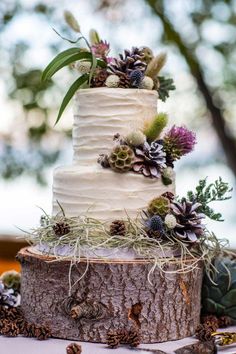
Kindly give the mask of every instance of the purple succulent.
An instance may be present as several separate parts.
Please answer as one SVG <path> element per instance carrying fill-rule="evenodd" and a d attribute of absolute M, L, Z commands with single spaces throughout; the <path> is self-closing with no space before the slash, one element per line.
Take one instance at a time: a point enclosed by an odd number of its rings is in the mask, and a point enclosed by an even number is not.
<path fill-rule="evenodd" d="M 180 159 L 182 155 L 183 156 L 189 153 L 193 150 L 194 146 L 196 143 L 196 137 L 195 133 L 194 133 L 183 126 L 182 127 L 178 127 L 174 125 L 165 135 L 163 139 L 164 141 L 164 149 L 170 161 L 174 161 Z"/>

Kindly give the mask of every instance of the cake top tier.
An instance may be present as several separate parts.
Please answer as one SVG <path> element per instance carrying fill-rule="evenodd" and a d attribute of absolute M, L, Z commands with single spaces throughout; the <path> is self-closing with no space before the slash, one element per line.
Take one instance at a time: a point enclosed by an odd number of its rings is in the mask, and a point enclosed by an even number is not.
<path fill-rule="evenodd" d="M 84 89 L 77 92 L 74 102 L 74 117 L 73 136 L 74 162 L 84 165 L 95 163 L 99 155 L 110 149 L 114 135 L 118 133 L 122 135 L 126 135 L 133 130 L 143 129 L 144 123 L 149 121 L 157 114 L 157 101 L 158 95 L 156 91 L 142 90 L 138 89 L 100 88 L 95 89 Z"/>

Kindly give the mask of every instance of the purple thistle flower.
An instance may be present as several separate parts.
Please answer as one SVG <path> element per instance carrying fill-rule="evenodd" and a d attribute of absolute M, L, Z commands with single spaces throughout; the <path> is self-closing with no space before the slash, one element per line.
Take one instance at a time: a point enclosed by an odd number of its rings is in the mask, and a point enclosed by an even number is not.
<path fill-rule="evenodd" d="M 182 127 L 178 127 L 174 125 L 165 135 L 163 139 L 164 143 L 164 149 L 169 156 L 171 157 L 173 161 L 180 159 L 182 155 L 183 156 L 189 153 L 193 150 L 194 146 L 196 143 L 196 137 L 195 133 L 194 133 L 183 126 Z"/>

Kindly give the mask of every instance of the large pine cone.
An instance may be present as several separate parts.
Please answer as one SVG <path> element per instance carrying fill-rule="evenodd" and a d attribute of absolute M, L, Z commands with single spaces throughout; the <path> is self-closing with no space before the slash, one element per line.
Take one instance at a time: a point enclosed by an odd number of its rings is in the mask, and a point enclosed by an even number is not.
<path fill-rule="evenodd" d="M 113 236 L 117 235 L 124 236 L 125 236 L 126 232 L 126 226 L 123 220 L 114 220 L 110 225 L 110 235 Z"/>
<path fill-rule="evenodd" d="M 177 220 L 177 224 L 174 230 L 177 237 L 183 240 L 186 240 L 192 242 L 196 242 L 198 238 L 204 233 L 204 225 L 200 221 L 205 217 L 204 214 L 198 213 L 197 210 L 201 204 L 193 202 L 187 201 L 184 197 L 181 202 L 173 201 L 171 205 L 172 214 L 173 213 Z"/>
<path fill-rule="evenodd" d="M 142 61 L 143 55 L 142 50 L 138 48 L 134 47 L 133 46 L 132 50 L 126 50 L 124 51 L 124 55 L 120 54 L 119 55 L 120 59 L 114 58 L 113 60 L 108 66 L 108 72 L 118 75 L 119 77 L 121 73 L 124 73 L 129 75 L 132 71 L 136 70 L 140 70 L 141 72 L 145 72 L 147 65 L 147 64 Z"/>
<path fill-rule="evenodd" d="M 82 353 L 82 349 L 81 345 L 80 345 L 77 343 L 72 343 L 68 345 L 66 349 L 66 354 L 80 354 Z"/>
<path fill-rule="evenodd" d="M 53 230 L 55 234 L 56 235 L 60 237 L 69 233 L 70 231 L 70 226 L 66 223 L 62 221 L 63 222 L 58 222 L 53 225 Z"/>

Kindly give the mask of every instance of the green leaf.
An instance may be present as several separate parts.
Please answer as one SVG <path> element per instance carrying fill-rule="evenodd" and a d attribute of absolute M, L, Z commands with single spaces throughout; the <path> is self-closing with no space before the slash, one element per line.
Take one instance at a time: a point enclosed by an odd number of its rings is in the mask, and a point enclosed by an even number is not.
<path fill-rule="evenodd" d="M 62 102 L 55 124 L 56 125 L 60 119 L 62 114 L 64 111 L 69 102 L 75 93 L 79 88 L 82 84 L 83 84 L 88 80 L 89 76 L 88 74 L 84 74 L 75 81 L 69 89 L 66 94 Z"/>
<path fill-rule="evenodd" d="M 222 298 L 221 302 L 224 306 L 228 307 L 232 307 L 232 306 L 236 305 L 236 289 L 234 289 L 230 291 Z"/>
<path fill-rule="evenodd" d="M 205 309 L 203 309 L 207 312 L 212 313 L 216 313 L 216 307 L 217 309 L 216 303 L 212 300 L 208 298 L 209 299 L 205 299 L 203 304 L 204 304 Z"/>
<path fill-rule="evenodd" d="M 236 320 L 236 306 L 235 306 L 228 308 L 225 310 L 225 314 Z"/>
<path fill-rule="evenodd" d="M 72 55 L 61 58 L 54 62 L 54 64 L 49 67 L 46 73 L 43 77 L 44 80 L 50 79 L 55 73 L 65 66 L 69 64 L 78 60 L 85 59 L 92 60 L 92 56 L 91 53 L 87 52 L 81 52 L 73 54 Z"/>
<path fill-rule="evenodd" d="M 90 53 L 91 55 L 92 60 L 92 64 L 91 69 L 89 75 L 89 87 L 92 79 L 92 77 L 93 75 L 96 67 L 97 65 L 97 60 L 95 56 Z"/>
<path fill-rule="evenodd" d="M 80 49 L 76 47 L 75 47 L 68 49 L 58 54 L 47 66 L 43 72 L 42 76 L 42 80 L 44 81 L 46 76 L 51 67 L 54 66 L 57 61 L 62 59 L 63 58 L 69 57 L 73 54 L 81 52 L 80 51 Z"/>
<path fill-rule="evenodd" d="M 214 286 L 213 286 L 209 288 L 209 297 L 213 299 L 214 301 L 219 302 L 222 297 L 222 294 L 219 288 Z"/>

